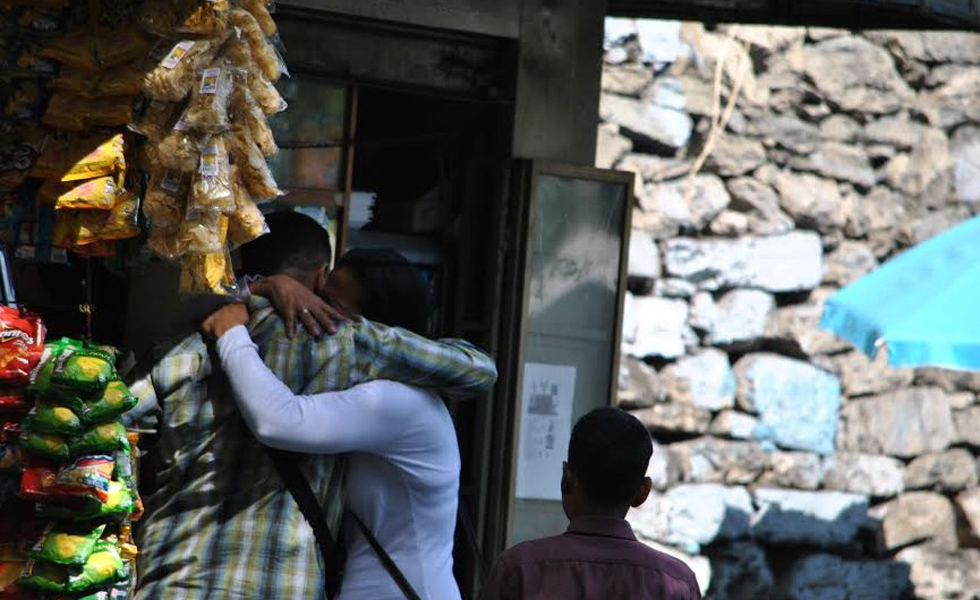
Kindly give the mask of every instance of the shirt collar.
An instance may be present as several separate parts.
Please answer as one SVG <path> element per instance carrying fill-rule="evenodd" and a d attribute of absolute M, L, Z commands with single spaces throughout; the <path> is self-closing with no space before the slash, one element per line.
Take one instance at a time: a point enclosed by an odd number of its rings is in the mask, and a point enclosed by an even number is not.
<path fill-rule="evenodd" d="M 599 516 L 586 516 L 578 518 L 571 522 L 566 532 L 568 534 L 592 535 L 618 538 L 635 541 L 636 539 L 632 528 L 625 519 L 615 517 Z"/>

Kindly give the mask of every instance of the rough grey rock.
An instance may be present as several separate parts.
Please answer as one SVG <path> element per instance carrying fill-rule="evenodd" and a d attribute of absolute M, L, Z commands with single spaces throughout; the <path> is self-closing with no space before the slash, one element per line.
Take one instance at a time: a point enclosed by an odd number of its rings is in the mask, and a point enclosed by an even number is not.
<path fill-rule="evenodd" d="M 732 199 L 731 208 L 747 214 L 749 227 L 752 232 L 761 235 L 774 235 L 787 232 L 793 229 L 794 225 L 793 220 L 781 210 L 778 194 L 770 187 L 754 178 L 748 177 L 732 178 L 726 182 L 727 187 Z"/>
<path fill-rule="evenodd" d="M 673 62 L 687 55 L 691 51 L 686 43 L 682 43 L 681 34 L 682 25 L 679 21 L 643 19 L 631 21 L 636 30 L 636 37 L 642 51 L 641 58 L 644 63 L 656 65 Z"/>
<path fill-rule="evenodd" d="M 637 174 L 641 184 L 645 182 L 650 183 L 658 183 L 678 179 L 687 175 L 691 165 L 690 161 L 684 159 L 668 158 L 651 155 L 630 153 L 623 157 L 618 168 L 631 171 Z"/>
<path fill-rule="evenodd" d="M 902 236 L 907 239 L 910 244 L 919 244 L 970 218 L 971 214 L 966 206 L 958 205 L 928 213 L 905 224 L 903 228 Z"/>
<path fill-rule="evenodd" d="M 882 395 L 849 401 L 841 411 L 840 432 L 837 444 L 840 450 L 878 454 L 886 454 L 899 457 L 912 457 L 928 452 L 942 451 L 954 441 L 956 435 L 949 403 L 944 393 L 939 388 L 908 388 Z"/>
<path fill-rule="evenodd" d="M 922 139 L 928 129 L 926 125 L 910 120 L 907 115 L 894 115 L 881 118 L 867 125 L 863 130 L 862 138 L 865 143 L 874 144 L 885 144 L 905 150 L 910 149 Z"/>
<path fill-rule="evenodd" d="M 619 133 L 619 126 L 613 123 L 604 123 L 598 129 L 596 160 L 596 166 L 600 168 L 612 168 L 632 147 L 632 142 L 627 138 Z"/>
<path fill-rule="evenodd" d="M 775 300 L 771 294 L 760 290 L 737 289 L 727 293 L 717 301 L 716 317 L 708 331 L 706 341 L 711 344 L 720 345 L 727 345 L 754 340 L 764 336 L 769 318 L 776 305 Z"/>
<path fill-rule="evenodd" d="M 806 355 L 813 356 L 838 352 L 849 349 L 851 345 L 829 332 L 818 329 L 823 309 L 823 303 L 838 290 L 831 288 L 819 288 L 813 292 L 805 303 L 778 308 L 773 314 L 767 327 L 767 337 L 793 342 Z"/>
<path fill-rule="evenodd" d="M 824 459 L 823 486 L 828 489 L 876 497 L 891 497 L 901 493 L 904 489 L 903 474 L 903 464 L 892 457 L 840 452 Z"/>
<path fill-rule="evenodd" d="M 952 410 L 956 411 L 968 408 L 976 403 L 977 397 L 975 393 L 971 392 L 955 392 L 948 395 L 950 405 Z M 954 415 L 954 422 L 955 420 L 955 413 Z"/>
<path fill-rule="evenodd" d="M 808 154 L 814 151 L 821 141 L 821 133 L 817 127 L 789 115 L 767 114 L 762 118 L 750 121 L 745 132 L 749 135 L 761 138 L 764 144 L 770 147 L 780 147 L 798 154 Z"/>
<path fill-rule="evenodd" d="M 805 74 L 812 80 L 825 98 L 844 111 L 883 114 L 894 113 L 913 98 L 913 92 L 895 70 L 894 64 L 886 51 L 860 38 L 854 37 L 840 37 L 821 42 L 803 49 L 803 66 Z"/>
<path fill-rule="evenodd" d="M 750 415 L 734 410 L 723 410 L 714 418 L 709 429 L 709 433 L 715 436 L 740 440 L 746 440 L 753 439 L 755 434 L 755 430 L 758 425 L 758 420 Z"/>
<path fill-rule="evenodd" d="M 875 269 L 878 265 L 878 261 L 873 251 L 867 244 L 860 242 L 845 240 L 831 252 L 827 254 L 824 260 L 824 272 L 822 284 L 835 285 L 842 287 L 856 280 Z"/>
<path fill-rule="evenodd" d="M 770 468 L 762 477 L 759 482 L 760 485 L 803 490 L 815 490 L 820 486 L 822 475 L 822 466 L 820 457 L 815 454 L 803 452 L 775 452 L 770 455 Z"/>
<path fill-rule="evenodd" d="M 783 545 L 787 544 L 812 546 L 826 548 L 846 546 L 854 540 L 867 518 L 868 499 L 864 496 L 839 492 L 814 492 L 764 488 L 755 490 L 754 497 L 758 510 L 750 522 L 754 538 L 768 543 Z"/>
<path fill-rule="evenodd" d="M 715 597 L 730 600 L 758 600 L 770 598 L 774 588 L 774 577 L 764 550 L 757 544 L 746 541 L 739 541 L 719 546 L 709 551 L 709 555 L 714 566 L 713 572 L 712 587 Z"/>
<path fill-rule="evenodd" d="M 711 223 L 709 229 L 712 234 L 723 237 L 737 237 L 745 235 L 753 231 L 749 217 L 743 213 L 725 209 Z"/>
<path fill-rule="evenodd" d="M 894 249 L 897 229 L 906 218 L 904 198 L 884 187 L 877 187 L 866 196 L 854 198 L 851 203 L 851 210 L 845 230 L 846 235 L 855 238 L 868 238 L 873 251 L 878 259 L 886 256 Z"/>
<path fill-rule="evenodd" d="M 660 253 L 655 239 L 647 232 L 639 230 L 631 231 L 629 250 L 628 275 L 632 277 L 637 277 L 647 279 L 655 279 L 661 277 L 661 266 Z"/>
<path fill-rule="evenodd" d="M 769 462 L 769 455 L 763 451 L 760 444 L 752 442 L 731 441 L 708 437 L 699 439 L 671 444 L 666 448 L 678 470 L 680 481 L 692 483 L 722 483 L 730 485 L 744 485 L 754 482 L 767 469 Z"/>
<path fill-rule="evenodd" d="M 806 30 L 801 27 L 758 25 L 739 25 L 720 28 L 722 32 L 731 35 L 737 39 L 765 52 L 771 54 L 795 43 L 802 42 L 806 34 Z"/>
<path fill-rule="evenodd" d="M 789 172 L 780 172 L 776 179 L 776 188 L 780 195 L 780 205 L 799 226 L 827 233 L 840 230 L 847 224 L 850 212 L 849 207 L 844 206 L 844 202 L 836 183 L 808 174 L 797 174 Z"/>
<path fill-rule="evenodd" d="M 937 386 L 949 393 L 961 391 L 969 391 L 980 394 L 980 373 L 931 367 L 917 368 L 915 372 L 917 385 Z"/>
<path fill-rule="evenodd" d="M 655 369 L 635 358 L 623 355 L 620 360 L 618 384 L 618 403 L 622 406 L 636 408 L 648 407 L 666 399 L 666 394 L 662 383 Z"/>
<path fill-rule="evenodd" d="M 833 454 L 837 423 L 837 413 L 841 403 L 840 384 L 834 376 L 807 363 L 768 353 L 746 355 L 736 363 L 734 369 L 738 385 L 737 400 L 740 407 L 759 416 L 760 426 L 757 431 L 760 437 L 771 441 L 784 448 L 809 451 L 824 454 Z"/>
<path fill-rule="evenodd" d="M 822 273 L 822 250 L 820 238 L 811 232 L 792 232 L 784 235 L 761 238 L 746 238 L 739 240 L 702 240 L 678 237 L 666 243 L 665 262 L 668 274 L 697 282 L 702 289 L 715 290 L 725 287 L 753 287 L 772 292 L 783 292 L 813 289 L 819 283 Z"/>
<path fill-rule="evenodd" d="M 890 552 L 911 544 L 925 541 L 934 547 L 946 550 L 956 550 L 958 543 L 954 510 L 951 502 L 944 496 L 930 492 L 908 492 L 885 504 L 874 508 L 872 515 L 881 519 L 881 543 L 884 550 Z"/>
<path fill-rule="evenodd" d="M 640 65 L 620 65 L 603 67 L 601 85 L 603 91 L 625 96 L 640 97 L 644 91 L 653 82 L 653 73 L 650 68 Z"/>
<path fill-rule="evenodd" d="M 885 168 L 886 181 L 890 187 L 913 197 L 921 197 L 927 206 L 941 206 L 949 191 L 952 180 L 953 166 L 948 139 L 942 131 L 937 129 L 926 129 L 917 141 L 910 154 L 897 154 Z"/>
<path fill-rule="evenodd" d="M 980 550 L 968 549 L 951 552 L 925 546 L 918 546 L 903 550 L 897 554 L 896 559 L 910 566 L 910 579 L 914 588 L 915 598 L 922 600 L 972 600 L 980 596 Z"/>
<path fill-rule="evenodd" d="M 960 517 L 960 522 L 962 525 L 960 532 L 961 545 L 969 545 L 975 547 L 980 543 L 980 489 L 974 489 L 965 491 L 956 496 L 955 501 L 956 508 Z"/>
<path fill-rule="evenodd" d="M 662 278 L 655 281 L 653 295 L 669 298 L 690 298 L 698 293 L 697 286 L 686 280 L 674 278 Z"/>
<path fill-rule="evenodd" d="M 635 297 L 628 293 L 624 312 L 623 339 L 623 349 L 626 354 L 640 358 L 651 356 L 667 358 L 676 358 L 685 355 L 687 340 L 694 336 L 687 326 L 688 304 L 681 300 L 672 300 L 653 296 Z"/>
<path fill-rule="evenodd" d="M 951 154 L 954 165 L 954 188 L 957 196 L 962 202 L 975 203 L 980 202 L 980 128 L 971 126 L 958 128 L 951 141 Z"/>
<path fill-rule="evenodd" d="M 715 326 L 718 319 L 718 308 L 712 295 L 707 292 L 698 292 L 691 299 L 689 318 L 689 325 L 694 329 L 703 332 L 711 331 Z"/>
<path fill-rule="evenodd" d="M 734 406 L 735 392 L 735 379 L 726 354 L 718 350 L 706 349 L 693 355 L 682 358 L 662 371 L 661 377 L 669 399 L 673 401 L 691 405 L 710 410 L 719 410 Z"/>
<path fill-rule="evenodd" d="M 600 116 L 603 121 L 619 123 L 623 134 L 642 144 L 653 144 L 676 149 L 688 144 L 693 127 L 692 119 L 683 110 L 669 106 L 673 99 L 669 87 L 664 86 L 659 89 L 652 99 L 637 99 L 605 93 L 601 95 L 600 108 Z"/>
<path fill-rule="evenodd" d="M 896 369 L 889 366 L 887 362 L 887 353 L 882 351 L 872 362 L 867 355 L 860 351 L 855 350 L 842 355 L 834 356 L 832 360 L 841 382 L 844 394 L 849 397 L 854 397 L 885 393 L 908 386 L 913 382 L 914 372 L 909 369 Z"/>
<path fill-rule="evenodd" d="M 977 463 L 969 452 L 963 449 L 951 449 L 941 453 L 930 453 L 918 456 L 906 467 L 904 476 L 905 488 L 911 490 L 933 489 L 945 493 L 956 493 L 969 488 L 975 488 L 978 484 Z"/>
<path fill-rule="evenodd" d="M 862 128 L 860 124 L 852 118 L 842 114 L 834 114 L 822 121 L 820 125 L 820 133 L 823 138 L 830 141 L 841 142 L 853 142 L 857 140 L 861 134 Z"/>
<path fill-rule="evenodd" d="M 905 600 L 910 590 L 909 568 L 905 565 L 889 561 L 847 561 L 837 556 L 826 554 L 816 554 L 806 556 L 797 561 L 781 583 L 782 593 L 779 597 L 785 600 Z"/>
<path fill-rule="evenodd" d="M 645 504 L 629 513 L 628 518 L 638 534 L 647 539 L 670 544 L 692 554 L 698 552 L 701 546 L 709 544 L 718 539 L 731 539 L 743 536 L 747 532 L 749 517 L 753 510 L 750 496 L 743 488 L 729 487 L 713 484 L 688 484 L 671 488 L 667 493 L 651 497 Z"/>
<path fill-rule="evenodd" d="M 973 64 L 980 64 L 980 37 L 977 33 L 964 31 L 912 31 L 884 30 L 884 31 L 867 31 L 864 35 L 874 43 L 889 48 L 894 55 L 926 63 L 940 63 L 947 62 Z"/>
<path fill-rule="evenodd" d="M 687 179 L 656 184 L 647 184 L 638 200 L 644 211 L 658 215 L 665 224 L 664 231 L 671 232 L 691 229 L 700 230 L 707 226 L 713 218 L 728 206 L 730 197 L 721 180 L 712 175 L 698 175 L 692 182 Z"/>
<path fill-rule="evenodd" d="M 651 433 L 690 434 L 702 434 L 707 433 L 711 420 L 711 412 L 691 405 L 674 403 L 664 403 L 632 411 L 633 415 L 638 418 Z"/>
<path fill-rule="evenodd" d="M 980 406 L 971 406 L 964 409 L 955 411 L 953 416 L 956 430 L 956 441 L 960 443 L 964 443 L 974 447 L 980 447 Z"/>
<path fill-rule="evenodd" d="M 765 163 L 767 159 L 765 148 L 761 142 L 751 139 L 738 136 L 722 135 L 716 142 L 714 147 L 705 164 L 705 168 L 724 177 L 730 177 L 741 176 L 754 170 Z"/>
<path fill-rule="evenodd" d="M 980 72 L 975 68 L 964 68 L 954 72 L 942 73 L 939 87 L 934 90 L 924 92 L 920 95 L 918 106 L 927 112 L 932 112 L 931 123 L 944 129 L 952 129 L 966 122 L 977 122 L 980 118 L 980 108 L 974 100 L 980 92 Z"/>
<path fill-rule="evenodd" d="M 823 177 L 852 183 L 863 188 L 871 188 L 876 183 L 876 177 L 866 154 L 859 146 L 834 142 L 826 142 L 818 147 L 815 152 L 804 157 L 794 157 L 790 162 L 790 166 L 798 170 L 815 173 Z"/>

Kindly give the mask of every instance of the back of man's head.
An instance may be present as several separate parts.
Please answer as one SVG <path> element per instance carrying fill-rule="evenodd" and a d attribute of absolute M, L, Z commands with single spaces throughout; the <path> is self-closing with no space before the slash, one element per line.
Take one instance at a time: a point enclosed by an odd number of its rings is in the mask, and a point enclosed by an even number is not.
<path fill-rule="evenodd" d="M 606 407 L 594 410 L 580 419 L 574 427 L 569 445 L 568 466 L 580 484 L 584 495 L 596 506 L 604 508 L 614 508 L 630 504 L 641 490 L 653 449 L 650 435 L 640 421 L 628 413 L 618 408 Z"/>
<path fill-rule="evenodd" d="M 429 302 L 428 291 L 420 271 L 398 252 L 390 249 L 351 249 L 338 262 L 337 269 L 347 269 L 354 278 L 361 291 L 358 309 L 363 316 L 373 321 L 406 329 L 423 336 L 429 335 Z"/>
<path fill-rule="evenodd" d="M 277 274 L 305 274 L 330 263 L 332 258 L 332 248 L 328 232 L 315 220 L 300 213 L 288 211 L 271 213 L 265 217 L 270 232 L 241 247 L 242 270 L 245 274 L 267 276 Z"/>

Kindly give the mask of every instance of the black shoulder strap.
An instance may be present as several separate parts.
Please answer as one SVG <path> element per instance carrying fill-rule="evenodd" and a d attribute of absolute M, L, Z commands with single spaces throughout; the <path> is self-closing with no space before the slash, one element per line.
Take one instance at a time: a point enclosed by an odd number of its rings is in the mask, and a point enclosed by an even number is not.
<path fill-rule="evenodd" d="M 346 557 L 345 549 L 331 533 L 322 508 L 307 479 L 300 469 L 296 454 L 271 448 L 265 446 L 271 460 L 290 493 L 313 531 L 323 562 L 325 589 L 326 597 L 331 600 L 339 594 Z"/>
<path fill-rule="evenodd" d="M 421 598 L 416 592 L 394 561 L 366 525 L 357 514 L 349 510 L 349 513 L 355 521 L 359 529 L 377 554 L 383 565 L 404 595 L 409 600 L 421 600 Z"/>

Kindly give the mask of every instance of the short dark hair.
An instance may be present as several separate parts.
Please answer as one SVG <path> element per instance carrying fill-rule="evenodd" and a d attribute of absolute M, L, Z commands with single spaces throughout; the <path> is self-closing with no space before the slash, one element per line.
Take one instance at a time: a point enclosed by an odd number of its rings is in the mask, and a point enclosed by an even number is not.
<path fill-rule="evenodd" d="M 428 290 L 419 269 L 398 252 L 390 249 L 351 249 L 339 261 L 337 267 L 347 269 L 365 293 L 358 308 L 362 315 L 371 320 L 391 326 L 400 327 L 424 336 L 429 335 L 430 304 Z"/>
<path fill-rule="evenodd" d="M 241 251 L 242 270 L 245 274 L 266 276 L 294 272 L 308 272 L 324 264 L 330 265 L 332 257 L 332 247 L 329 234 L 315 219 L 300 213 L 291 211 L 278 211 L 265 216 L 270 231 L 253 241 L 242 246 Z"/>
<path fill-rule="evenodd" d="M 633 499 L 642 485 L 653 450 L 650 434 L 637 418 L 618 408 L 604 407 L 592 411 L 580 419 L 574 427 L 569 446 L 568 462 L 570 468 L 584 488 L 585 496 L 602 507 L 613 507 L 628 503 Z"/>

